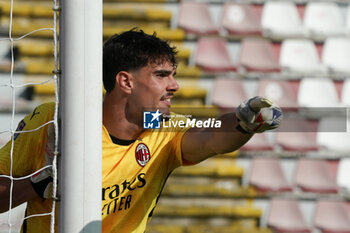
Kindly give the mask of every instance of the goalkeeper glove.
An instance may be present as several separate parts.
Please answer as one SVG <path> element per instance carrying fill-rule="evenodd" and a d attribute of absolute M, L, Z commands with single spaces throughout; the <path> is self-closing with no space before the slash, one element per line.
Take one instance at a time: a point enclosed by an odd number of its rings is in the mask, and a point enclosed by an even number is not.
<path fill-rule="evenodd" d="M 35 191 L 41 198 L 46 199 L 51 198 L 53 194 L 53 179 L 52 166 L 54 157 L 55 143 L 55 134 L 53 124 L 49 125 L 48 130 L 47 141 L 45 151 L 45 166 L 51 166 L 44 169 L 39 172 L 34 174 L 31 178 L 31 183 Z"/>
<path fill-rule="evenodd" d="M 250 133 L 248 134 L 257 133 L 261 133 L 267 130 L 275 129 L 279 126 L 281 122 L 283 117 L 282 110 L 278 106 L 273 104 L 269 99 L 257 96 L 252 98 L 245 102 L 239 105 L 236 112 L 236 116 L 239 122 L 237 129 L 244 133 Z"/>

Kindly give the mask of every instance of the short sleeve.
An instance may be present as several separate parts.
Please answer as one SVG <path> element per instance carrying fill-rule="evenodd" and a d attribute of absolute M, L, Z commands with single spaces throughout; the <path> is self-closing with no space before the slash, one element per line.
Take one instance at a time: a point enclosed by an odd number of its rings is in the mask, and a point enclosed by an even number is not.
<path fill-rule="evenodd" d="M 47 132 L 48 126 L 53 117 L 54 109 L 53 103 L 48 103 L 39 106 L 26 116 L 18 125 L 16 131 L 19 133 L 15 133 L 13 139 L 13 145 L 11 140 L 3 147 L 0 150 L 0 174 L 10 175 L 11 170 L 14 177 L 19 177 L 28 175 L 40 168 L 44 163 L 45 148 L 47 137 Z"/>

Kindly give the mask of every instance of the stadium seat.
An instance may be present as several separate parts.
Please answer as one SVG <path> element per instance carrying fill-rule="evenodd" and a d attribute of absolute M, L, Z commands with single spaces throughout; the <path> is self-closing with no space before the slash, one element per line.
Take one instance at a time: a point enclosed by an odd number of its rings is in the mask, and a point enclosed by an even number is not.
<path fill-rule="evenodd" d="M 187 34 L 202 35 L 214 34 L 218 34 L 218 26 L 214 23 L 208 4 L 203 2 L 194 2 L 182 1 L 180 4 L 178 20 L 178 27 L 182 28 Z"/>
<path fill-rule="evenodd" d="M 153 26 L 148 26 L 146 27 L 140 27 L 145 33 L 152 34 L 156 32 L 158 37 L 164 40 L 178 41 L 182 41 L 184 40 L 186 35 L 183 29 L 177 28 L 172 29 L 172 28 L 157 27 Z M 103 37 L 106 38 L 113 36 L 114 34 L 129 30 L 133 27 L 136 26 L 119 26 L 107 25 L 103 27 Z"/>
<path fill-rule="evenodd" d="M 298 160 L 295 175 L 295 182 L 297 186 L 301 188 L 304 192 L 327 193 L 338 193 L 338 187 L 336 184 L 336 172 L 332 170 L 332 162 L 330 161 L 318 159 L 314 159 L 300 158 Z"/>
<path fill-rule="evenodd" d="M 122 4 L 108 3 L 104 3 L 103 14 L 104 19 L 113 20 L 120 20 L 127 19 L 131 20 L 144 21 L 158 22 L 162 21 L 166 23 L 168 27 L 170 22 L 172 18 L 172 11 L 168 10 L 161 6 L 165 5 L 145 4 Z"/>
<path fill-rule="evenodd" d="M 280 128 L 276 133 L 276 143 L 285 151 L 293 151 L 300 152 L 315 151 L 319 150 L 319 146 L 316 141 L 317 133 L 317 121 L 312 121 L 304 119 L 284 119 L 281 124 Z"/>
<path fill-rule="evenodd" d="M 325 67 L 323 67 L 315 45 L 311 40 L 305 39 L 287 39 L 282 42 L 280 57 L 280 64 L 284 72 L 288 73 L 301 74 L 312 74 L 325 73 Z"/>
<path fill-rule="evenodd" d="M 275 233 L 311 233 L 311 227 L 306 223 L 305 218 L 302 212 L 299 201 L 295 199 L 282 199 L 274 198 L 270 200 L 270 207 L 267 222 L 268 226 L 272 228 Z"/>
<path fill-rule="evenodd" d="M 350 191 L 350 158 L 342 158 L 339 162 L 339 164 L 337 176 L 337 185 L 341 188 L 345 190 L 349 195 Z"/>
<path fill-rule="evenodd" d="M 18 48 L 19 54 L 22 56 L 51 56 L 53 57 L 54 46 L 51 40 L 32 40 L 28 39 L 26 40 L 21 40 L 14 42 L 14 46 Z"/>
<path fill-rule="evenodd" d="M 292 187 L 288 182 L 283 171 L 280 160 L 279 158 L 253 158 L 251 162 L 250 175 L 249 180 L 249 184 L 256 188 L 258 191 L 267 192 L 288 192 L 292 191 Z"/>
<path fill-rule="evenodd" d="M 264 39 L 244 38 L 241 43 L 241 51 L 239 61 L 239 66 L 244 69 L 248 72 L 280 72 L 280 67 L 278 61 L 277 56 L 272 45 L 270 41 Z"/>
<path fill-rule="evenodd" d="M 347 35 L 350 35 L 350 5 L 348 5 L 346 16 L 346 27 Z"/>
<path fill-rule="evenodd" d="M 258 95 L 267 97 L 280 107 L 285 111 L 289 111 L 294 109 L 293 108 L 298 108 L 297 97 L 299 82 L 297 81 L 293 81 L 270 79 L 261 79 L 259 82 L 258 91 Z"/>
<path fill-rule="evenodd" d="M 230 158 L 211 158 L 200 163 L 195 166 L 183 166 L 179 168 L 174 171 L 173 175 L 178 176 L 197 176 L 218 177 L 231 177 L 241 178 L 244 173 L 244 169 L 236 164 L 235 160 Z"/>
<path fill-rule="evenodd" d="M 341 93 L 341 104 L 347 107 L 350 107 L 350 79 L 345 79 L 343 83 L 343 85 Z"/>
<path fill-rule="evenodd" d="M 349 215 L 348 204 L 344 201 L 320 200 L 318 200 L 316 204 L 316 208 L 314 216 L 314 226 L 321 230 L 322 233 L 350 233 L 350 219 Z"/>
<path fill-rule="evenodd" d="M 242 151 L 270 151 L 274 150 L 275 145 L 270 141 L 266 134 L 255 134 L 244 146 L 239 149 Z"/>
<path fill-rule="evenodd" d="M 209 38 L 203 37 L 198 40 L 197 45 L 197 49 L 195 57 L 195 61 L 196 65 L 200 67 L 203 71 L 212 72 L 225 72 L 237 70 L 231 59 L 230 54 L 228 50 L 228 45 L 225 39 L 219 38 Z"/>
<path fill-rule="evenodd" d="M 220 78 L 216 78 L 214 81 L 214 86 L 212 96 L 212 104 L 217 106 L 221 108 L 234 108 L 238 107 L 238 105 L 247 99 L 246 92 L 245 94 L 244 84 L 242 80 L 240 79 Z"/>
<path fill-rule="evenodd" d="M 340 103 L 338 95 L 334 84 L 332 80 L 328 78 L 305 77 L 300 81 L 300 85 L 298 95 L 298 103 L 300 107 L 310 107 L 308 108 L 316 107 L 320 108 L 321 107 L 337 107 Z"/>
<path fill-rule="evenodd" d="M 294 37 L 299 37 L 303 35 L 303 29 L 301 20 L 296 6 L 293 2 L 289 1 L 269 1 L 264 4 L 261 22 L 264 35 L 268 37 L 278 38 L 280 39 Z"/>
<path fill-rule="evenodd" d="M 344 116 L 326 117 L 322 118 L 320 121 L 319 127 L 317 135 L 317 142 L 320 146 L 329 151 L 341 153 L 350 152 L 350 119 L 347 119 L 345 115 Z"/>
<path fill-rule="evenodd" d="M 191 177 L 171 176 L 168 180 L 164 189 L 161 196 L 178 196 L 205 197 L 228 198 L 242 198 L 255 197 L 255 193 L 253 189 L 249 187 L 245 187 L 241 186 L 239 179 L 219 179 L 208 177 Z"/>
<path fill-rule="evenodd" d="M 25 203 L 22 204 L 11 210 L 11 232 L 8 223 L 8 218 L 9 212 L 1 213 L 0 216 L 0 232 L 10 232 L 17 233 L 21 232 L 21 228 L 23 221 L 27 204 Z"/>
<path fill-rule="evenodd" d="M 177 77 L 187 77 L 198 78 L 200 77 L 202 73 L 199 67 L 195 66 L 188 66 L 185 62 L 179 61 L 177 68 Z"/>
<path fill-rule="evenodd" d="M 182 203 L 169 203 L 163 204 L 162 199 L 157 205 L 156 212 L 158 216 L 163 216 L 174 217 L 178 216 L 190 218 L 191 217 L 195 217 L 204 218 L 220 216 L 232 218 L 243 218 L 247 219 L 258 218 L 262 215 L 261 209 L 248 203 L 235 203 L 235 205 L 220 205 L 222 206 L 214 205 L 203 205 L 203 201 L 201 204 L 194 204 L 193 201 L 185 203 L 183 200 Z"/>
<path fill-rule="evenodd" d="M 349 38 L 335 37 L 330 37 L 332 38 L 327 38 L 324 45 L 322 56 L 322 61 L 324 65 L 328 68 L 331 73 L 350 74 L 350 68 L 349 64 L 350 56 L 350 40 Z"/>
<path fill-rule="evenodd" d="M 260 17 L 255 7 L 251 4 L 247 4 L 230 2 L 226 2 L 223 7 L 222 22 L 222 27 L 227 30 L 230 35 L 261 35 Z"/>
<path fill-rule="evenodd" d="M 311 38 L 318 39 L 323 39 L 330 36 L 336 36 L 345 34 L 345 27 L 343 17 L 339 7 L 335 2 L 309 2 L 306 6 L 303 24 L 308 34 Z"/>
<path fill-rule="evenodd" d="M 16 20 L 15 20 L 13 25 L 12 26 L 12 36 L 20 37 L 28 33 L 32 33 L 27 37 L 32 38 L 39 38 L 52 39 L 53 35 L 53 31 L 51 30 L 53 27 L 53 21 L 51 20 L 45 20 L 41 19 L 35 20 L 31 20 L 20 18 Z M 4 25 L 9 25 L 9 21 L 6 19 L 2 19 L 3 26 Z M 45 28 L 46 28 L 46 30 L 39 30 Z M 32 31 L 38 30 L 40 31 L 38 31 L 34 32 Z"/>
<path fill-rule="evenodd" d="M 270 229 L 268 228 L 262 228 L 258 226 L 248 227 L 244 225 L 240 226 L 232 225 L 227 226 L 223 225 L 223 226 L 218 225 L 220 226 L 212 225 L 214 226 L 206 225 L 194 225 L 188 226 L 188 228 L 183 232 L 190 233 L 197 233 L 201 232 L 214 233 L 225 233 L 223 232 L 230 233 L 272 233 Z M 164 232 L 167 233 L 169 232 Z"/>
<path fill-rule="evenodd" d="M 24 2 L 16 1 L 12 7 L 12 11 L 14 16 L 31 17 L 49 18 L 53 17 L 53 14 L 52 5 L 47 3 L 48 2 L 40 2 L 42 3 L 37 2 L 36 4 L 29 4 Z M 11 11 L 11 3 L 9 2 L 1 2 L 0 5 L 1 11 L 4 17 L 5 16 L 9 16 Z"/>

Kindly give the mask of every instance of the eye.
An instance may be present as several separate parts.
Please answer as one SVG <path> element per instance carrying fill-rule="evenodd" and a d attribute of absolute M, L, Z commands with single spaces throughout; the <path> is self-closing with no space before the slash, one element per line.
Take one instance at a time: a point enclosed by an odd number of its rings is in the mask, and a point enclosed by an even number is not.
<path fill-rule="evenodd" d="M 170 74 L 163 72 L 159 72 L 161 73 L 157 73 L 156 76 L 162 78 L 164 78 L 168 76 Z"/>

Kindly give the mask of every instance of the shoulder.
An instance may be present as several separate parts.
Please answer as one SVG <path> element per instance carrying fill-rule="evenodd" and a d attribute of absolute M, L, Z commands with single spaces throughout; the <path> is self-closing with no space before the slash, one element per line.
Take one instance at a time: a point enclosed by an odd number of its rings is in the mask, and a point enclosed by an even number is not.
<path fill-rule="evenodd" d="M 50 103 L 45 103 L 40 105 L 33 109 L 33 111 L 28 114 L 21 123 L 26 125 L 26 128 L 31 129 L 41 126 L 43 124 L 52 120 L 54 115 L 55 109 L 55 103 L 53 102 L 48 102 Z"/>

